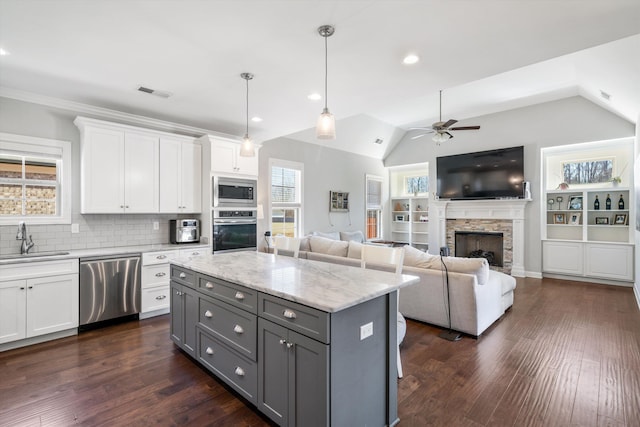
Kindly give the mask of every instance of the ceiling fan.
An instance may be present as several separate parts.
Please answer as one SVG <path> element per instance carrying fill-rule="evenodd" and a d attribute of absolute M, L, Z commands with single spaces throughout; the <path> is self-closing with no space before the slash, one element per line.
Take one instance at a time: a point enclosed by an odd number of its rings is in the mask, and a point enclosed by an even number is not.
<path fill-rule="evenodd" d="M 454 119 L 450 119 L 444 123 L 442 120 L 442 90 L 439 91 L 440 101 L 440 110 L 439 121 L 433 124 L 429 127 L 413 127 L 408 130 L 419 130 L 424 132 L 410 138 L 412 139 L 416 139 L 424 136 L 428 134 L 435 133 L 432 139 L 438 146 L 441 143 L 453 138 L 453 136 L 449 131 L 468 130 L 475 130 L 480 129 L 480 126 L 472 126 L 450 127 L 458 121 Z"/>

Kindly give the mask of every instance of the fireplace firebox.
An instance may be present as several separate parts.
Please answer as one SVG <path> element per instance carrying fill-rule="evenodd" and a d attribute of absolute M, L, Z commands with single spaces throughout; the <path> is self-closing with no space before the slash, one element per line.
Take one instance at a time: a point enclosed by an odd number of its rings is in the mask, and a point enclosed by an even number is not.
<path fill-rule="evenodd" d="M 455 256 L 461 257 L 480 258 L 486 258 L 490 266 L 503 267 L 504 263 L 503 256 L 503 233 L 495 232 L 463 231 L 455 231 Z"/>

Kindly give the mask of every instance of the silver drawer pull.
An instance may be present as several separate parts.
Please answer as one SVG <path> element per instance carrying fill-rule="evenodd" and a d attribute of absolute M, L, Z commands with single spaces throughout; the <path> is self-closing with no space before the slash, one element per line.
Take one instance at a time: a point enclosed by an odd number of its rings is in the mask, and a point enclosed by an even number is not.
<path fill-rule="evenodd" d="M 165 259 L 168 257 L 165 255 L 160 255 L 156 256 L 156 259 L 163 260 L 161 259 Z"/>
<path fill-rule="evenodd" d="M 163 272 L 158 272 L 160 273 L 156 273 L 155 276 L 158 277 L 163 277 L 167 274 Z"/>
<path fill-rule="evenodd" d="M 240 367 L 236 367 L 236 369 L 234 371 L 235 374 L 242 377 L 245 375 L 245 371 Z"/>
<path fill-rule="evenodd" d="M 210 310 L 207 310 L 204 314 L 204 316 L 208 318 L 212 318 L 213 314 L 212 313 Z"/>
<path fill-rule="evenodd" d="M 192 256 L 196 256 L 200 254 L 200 253 L 196 251 L 197 252 L 193 252 L 192 255 Z"/>
<path fill-rule="evenodd" d="M 186 278 L 186 274 L 183 272 L 182 271 L 179 275 L 179 277 L 183 279 Z"/>
<path fill-rule="evenodd" d="M 206 351 L 205 349 L 206 354 L 211 355 L 215 354 L 214 353 L 214 351 L 211 347 L 207 347 Z"/>
<path fill-rule="evenodd" d="M 236 291 L 235 298 L 240 301 L 244 300 L 245 296 L 243 293 L 238 291 L 237 293 Z"/>
<path fill-rule="evenodd" d="M 160 295 L 155 298 L 157 300 L 162 300 L 166 298 L 166 295 Z"/>
<path fill-rule="evenodd" d="M 241 326 L 236 324 L 234 328 L 234 332 L 238 334 L 242 334 L 244 331 L 244 330 Z"/>
<path fill-rule="evenodd" d="M 205 287 L 208 289 L 212 289 L 214 286 L 214 284 L 210 282 L 206 282 Z"/>
<path fill-rule="evenodd" d="M 295 312 L 291 310 L 287 309 L 285 309 L 283 313 L 283 316 L 286 318 L 291 319 L 295 319 L 297 316 Z"/>

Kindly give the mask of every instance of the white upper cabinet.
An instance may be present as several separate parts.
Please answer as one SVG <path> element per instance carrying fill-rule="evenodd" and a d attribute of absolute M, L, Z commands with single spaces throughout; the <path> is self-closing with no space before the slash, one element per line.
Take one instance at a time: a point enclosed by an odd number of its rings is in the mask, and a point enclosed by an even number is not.
<path fill-rule="evenodd" d="M 161 190 L 160 197 L 160 213 L 201 213 L 202 163 L 202 146 L 190 140 L 162 137 L 160 141 L 160 186 Z"/>
<path fill-rule="evenodd" d="M 193 138 L 81 117 L 77 117 L 74 122 L 81 132 L 81 213 L 201 213 L 202 163 L 202 147 L 194 142 Z"/>
<path fill-rule="evenodd" d="M 211 172 L 215 174 L 236 175 L 243 175 L 258 176 L 258 155 L 259 147 L 256 145 L 256 155 L 253 157 L 244 157 L 240 156 L 241 143 L 208 137 L 211 142 Z"/>

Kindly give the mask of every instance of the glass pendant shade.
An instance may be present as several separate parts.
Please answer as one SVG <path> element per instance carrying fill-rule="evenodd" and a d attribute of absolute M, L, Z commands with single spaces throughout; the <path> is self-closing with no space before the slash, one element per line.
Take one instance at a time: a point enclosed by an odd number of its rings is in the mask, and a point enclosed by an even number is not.
<path fill-rule="evenodd" d="M 327 108 L 324 108 L 322 113 L 319 117 L 317 122 L 316 131 L 316 137 L 319 139 L 323 139 L 334 140 L 336 137 L 335 119 L 333 115 L 329 111 Z"/>
<path fill-rule="evenodd" d="M 243 157 L 254 157 L 255 155 L 255 147 L 252 140 L 247 133 L 246 135 L 245 133 L 241 147 L 239 155 Z"/>

